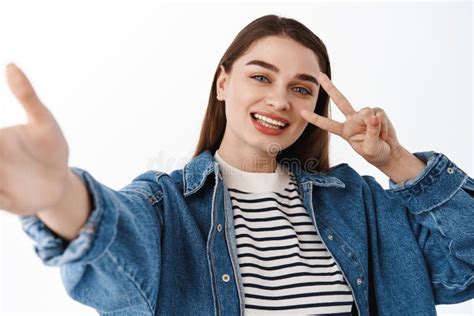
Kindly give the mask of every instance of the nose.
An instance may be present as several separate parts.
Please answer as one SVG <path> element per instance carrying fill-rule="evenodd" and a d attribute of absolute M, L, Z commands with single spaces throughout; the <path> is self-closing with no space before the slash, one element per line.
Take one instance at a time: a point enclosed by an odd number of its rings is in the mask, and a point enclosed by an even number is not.
<path fill-rule="evenodd" d="M 267 97 L 265 101 L 266 105 L 270 105 L 275 108 L 274 109 L 279 111 L 284 109 L 288 110 L 290 106 L 288 100 L 286 96 L 286 92 L 279 92 L 275 91 Z"/>

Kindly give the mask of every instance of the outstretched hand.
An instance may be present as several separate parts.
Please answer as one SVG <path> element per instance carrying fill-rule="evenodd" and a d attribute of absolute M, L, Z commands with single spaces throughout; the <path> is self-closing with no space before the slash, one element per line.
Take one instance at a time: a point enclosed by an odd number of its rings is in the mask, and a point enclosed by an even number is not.
<path fill-rule="evenodd" d="M 69 172 L 68 163 L 68 145 L 59 126 L 51 113 L 38 98 L 30 82 L 22 71 L 11 63 L 6 70 L 8 84 L 12 92 L 24 109 L 28 120 L 27 124 L 22 124 L 0 129 L 0 209 L 22 215 L 30 215 L 56 204 L 63 193 Z"/>
<path fill-rule="evenodd" d="M 301 116 L 310 123 L 322 129 L 337 135 L 348 141 L 352 148 L 368 162 L 377 167 L 383 166 L 398 154 L 402 147 L 398 141 L 395 130 L 392 124 L 383 109 L 376 107 L 374 108 L 366 107 L 356 112 L 351 104 L 335 86 L 326 74 L 320 73 L 318 80 L 323 88 L 336 105 L 346 117 L 345 121 L 341 123 L 317 114 L 304 110 L 301 111 Z"/>

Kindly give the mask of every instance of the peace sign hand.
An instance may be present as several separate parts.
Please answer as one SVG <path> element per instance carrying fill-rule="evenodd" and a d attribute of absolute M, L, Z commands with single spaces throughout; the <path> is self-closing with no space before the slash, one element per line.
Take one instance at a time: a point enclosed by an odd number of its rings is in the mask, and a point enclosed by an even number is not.
<path fill-rule="evenodd" d="M 323 88 L 345 116 L 347 121 L 341 123 L 317 114 L 303 109 L 300 114 L 303 118 L 314 125 L 337 135 L 349 142 L 353 149 L 363 157 L 366 161 L 379 168 L 387 163 L 398 154 L 402 147 L 398 141 L 395 130 L 392 124 L 383 109 L 366 107 L 356 112 L 350 103 L 338 89 L 334 85 L 326 74 L 320 73 L 318 80 Z"/>

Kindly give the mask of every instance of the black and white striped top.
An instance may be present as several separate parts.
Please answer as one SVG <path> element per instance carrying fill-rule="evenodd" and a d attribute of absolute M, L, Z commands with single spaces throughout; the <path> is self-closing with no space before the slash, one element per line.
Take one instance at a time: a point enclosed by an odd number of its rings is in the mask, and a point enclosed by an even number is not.
<path fill-rule="evenodd" d="M 352 292 L 338 266 L 322 242 L 301 200 L 295 178 L 287 168 L 279 165 L 274 173 L 253 173 L 234 168 L 231 161 L 224 161 L 216 151 L 215 156 L 222 174 L 224 183 L 230 194 L 234 216 L 234 223 L 240 271 L 245 293 L 245 315 L 327 315 L 351 315 L 353 300 Z"/>

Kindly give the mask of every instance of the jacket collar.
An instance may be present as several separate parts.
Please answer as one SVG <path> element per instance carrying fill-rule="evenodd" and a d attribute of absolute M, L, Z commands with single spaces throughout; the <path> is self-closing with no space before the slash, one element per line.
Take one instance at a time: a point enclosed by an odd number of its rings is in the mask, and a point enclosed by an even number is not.
<path fill-rule="evenodd" d="M 210 150 L 206 150 L 195 157 L 184 166 L 183 171 L 183 176 L 184 196 L 190 195 L 198 191 L 203 185 L 209 174 L 214 173 L 217 177 L 218 168 L 218 164 Z M 314 185 L 324 187 L 329 187 L 344 188 L 345 184 L 338 178 L 321 173 L 310 173 L 302 169 L 295 164 L 289 164 L 288 167 L 295 176 L 299 184 L 309 182 Z"/>

